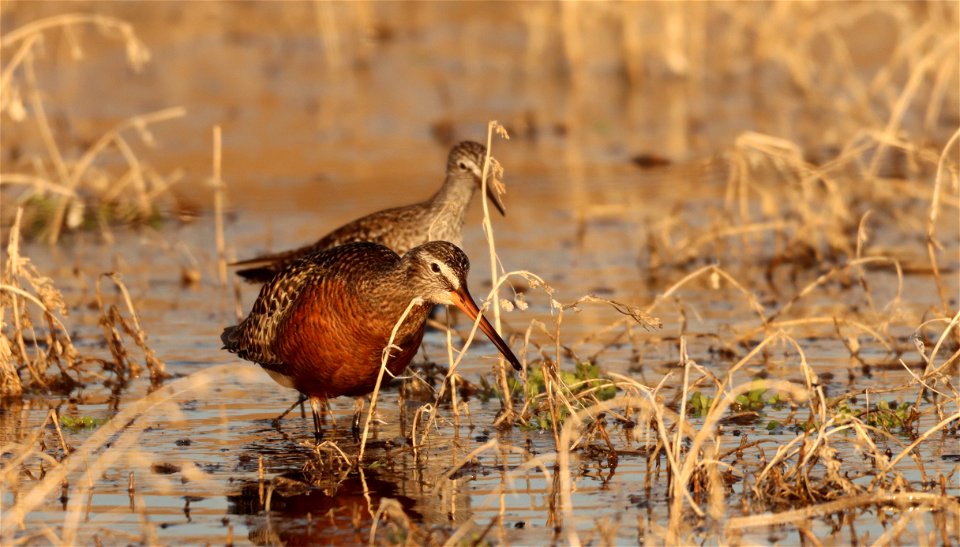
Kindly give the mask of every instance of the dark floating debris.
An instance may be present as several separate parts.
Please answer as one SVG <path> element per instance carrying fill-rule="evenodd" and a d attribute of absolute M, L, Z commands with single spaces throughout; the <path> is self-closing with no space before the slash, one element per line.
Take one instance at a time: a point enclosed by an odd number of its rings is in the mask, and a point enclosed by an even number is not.
<path fill-rule="evenodd" d="M 181 471 L 181 467 L 177 465 L 168 463 L 156 463 L 151 466 L 152 471 L 157 474 L 161 474 L 165 475 L 177 473 Z"/>
<path fill-rule="evenodd" d="M 630 159 L 631 163 L 642 169 L 648 169 L 664 167 L 671 165 L 673 162 L 667 157 L 652 153 L 642 153 L 634 155 Z"/>

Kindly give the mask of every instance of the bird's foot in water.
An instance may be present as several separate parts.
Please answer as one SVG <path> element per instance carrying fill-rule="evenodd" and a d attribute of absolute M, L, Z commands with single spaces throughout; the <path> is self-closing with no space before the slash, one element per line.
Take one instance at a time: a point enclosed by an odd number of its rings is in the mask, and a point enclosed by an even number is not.
<path fill-rule="evenodd" d="M 355 441 L 360 441 L 362 411 L 365 404 L 365 400 L 362 396 L 355 399 L 355 411 L 352 422 L 352 431 Z"/>
<path fill-rule="evenodd" d="M 359 442 L 361 438 L 361 429 L 360 424 L 361 414 L 357 412 L 354 416 L 351 429 L 355 441 Z"/>

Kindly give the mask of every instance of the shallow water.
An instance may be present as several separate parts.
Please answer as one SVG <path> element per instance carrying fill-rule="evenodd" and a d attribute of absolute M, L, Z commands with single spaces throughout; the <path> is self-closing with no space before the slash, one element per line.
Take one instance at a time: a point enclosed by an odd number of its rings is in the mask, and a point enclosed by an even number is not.
<path fill-rule="evenodd" d="M 669 249 L 653 252 L 648 243 L 665 232 L 675 242 L 716 221 L 724 203 L 729 157 L 713 155 L 746 128 L 769 131 L 805 143 L 816 139 L 761 105 L 706 94 L 679 99 L 677 80 L 634 94 L 615 71 L 593 67 L 591 93 L 570 92 L 556 77 L 510 84 L 511 50 L 501 44 L 524 37 L 523 28 L 499 27 L 489 11 L 464 31 L 479 38 L 498 27 L 501 39 L 482 52 L 441 24 L 469 6 L 443 8 L 415 5 L 418 24 L 398 28 L 366 68 L 343 71 L 344 81 L 331 81 L 309 7 L 204 4 L 204 17 L 167 6 L 96 5 L 133 20 L 155 61 L 142 76 L 127 72 L 117 51 L 88 36 L 85 63 L 68 62 L 55 38 L 41 79 L 68 122 L 65 146 L 75 146 L 125 116 L 173 104 L 187 105 L 187 118 L 155 128 L 161 148 L 143 152 L 158 170 L 185 169 L 178 208 L 198 207 L 199 218 L 135 230 L 115 229 L 108 244 L 95 232 L 69 234 L 56 248 L 28 242 L 21 251 L 64 292 L 70 312 L 67 323 L 80 350 L 106 358 L 93 287 L 100 272 L 120 272 L 151 345 L 175 379 L 228 363 L 215 382 L 183 394 L 150 414 L 146 429 L 93 486 L 76 542 L 215 543 L 366 543 L 378 509 L 397 501 L 419 542 L 442 542 L 465 523 L 474 522 L 464 539 L 523 544 L 564 543 L 571 525 L 592 543 L 661 541 L 669 517 L 664 460 L 652 461 L 630 430 L 608 418 L 607 431 L 620 454 L 614 463 L 599 448 L 574 452 L 573 523 L 559 513 L 559 486 L 537 469 L 521 470 L 525 462 L 556 451 L 550 431 L 493 427 L 501 405 L 472 396 L 457 428 L 448 402 L 440 407 L 438 424 L 416 453 L 407 440 L 416 410 L 435 399 L 430 392 L 401 401 L 396 386 L 382 393 L 363 471 L 347 471 L 332 450 L 313 451 L 310 419 L 293 412 L 277 430 L 270 422 L 296 399 L 257 368 L 220 350 L 220 331 L 250 309 L 257 287 L 217 281 L 213 221 L 209 212 L 210 125 L 222 123 L 230 215 L 227 224 L 228 255 L 239 259 L 312 241 L 343 222 L 375 210 L 428 196 L 440 184 L 447 145 L 434 142 L 430 128 L 451 119 L 456 137 L 483 140 L 486 120 L 498 117 L 514 130 L 514 140 L 494 142 L 494 153 L 506 167 L 508 216 L 493 219 L 498 257 L 505 270 L 528 270 L 542 277 L 563 304 L 589 293 L 643 307 L 701 265 L 717 264 L 753 293 L 769 315 L 827 269 L 822 265 L 779 269 L 769 285 L 762 267 L 778 249 L 770 237 L 705 247 L 705 253 L 685 262 L 670 262 Z M 634 325 L 605 330 L 623 317 L 606 305 L 585 304 L 564 314 L 561 340 L 575 356 L 653 387 L 668 377 L 662 396 L 670 400 L 682 386 L 680 336 L 691 360 L 720 377 L 766 334 L 746 298 L 729 284 L 699 280 L 686 286 L 652 312 L 664 322 L 659 331 Z M 846 324 L 840 330 L 860 343 L 859 362 L 842 344 L 831 323 L 789 328 L 827 396 L 908 384 L 922 365 L 909 337 L 939 301 L 931 275 L 907 271 L 898 303 L 896 274 L 888 268 L 867 271 L 870 301 L 850 275 L 819 288 L 780 319 L 859 316 L 870 325 L 888 313 L 895 352 Z M 0 409 L 0 442 L 20 442 L 32 435 L 51 407 L 66 415 L 108 419 L 151 390 L 144 376 L 115 395 L 103 385 L 106 372 L 62 398 L 31 394 Z M 522 356 L 524 331 L 537 318 L 551 333 L 557 316 L 542 289 L 525 292 L 529 308 L 501 314 L 512 347 L 527 364 L 555 355 L 554 342 L 535 328 Z M 64 500 L 59 490 L 26 518 L 26 530 L 16 534 L 42 544 L 45 525 L 60 533 L 87 478 L 75 472 Z M 791 412 L 767 407 L 755 421 L 724 425 L 723 446 L 733 450 L 744 437 L 763 441 L 766 458 L 798 434 L 766 426 Z M 739 371 L 739 383 L 762 377 L 805 383 L 794 348 L 780 342 Z M 468 216 L 464 247 L 472 259 L 471 291 L 480 300 L 489 292 L 489 259 L 477 202 Z M 807 523 L 814 536 L 830 543 L 873 540 L 887 531 L 870 509 L 857 514 L 856 533 L 824 517 Z M 883 223 L 870 241 L 906 262 L 924 261 L 923 228 L 907 231 Z M 918 450 L 927 478 L 956 473 L 956 437 L 944 434 Z M 351 456 L 359 449 L 349 430 L 353 401 L 332 401 L 326 439 Z M 457 371 L 471 385 L 493 377 L 495 348 L 478 338 Z M 958 293 L 958 236 L 945 229 L 940 263 L 949 296 Z M 744 543 L 797 543 L 804 539 L 794 525 L 745 530 Z M 430 330 L 417 360 L 447 365 L 446 336 Z M 28 4 L 5 15 L 4 30 L 61 6 Z M 628 158 L 652 150 L 674 160 L 670 166 L 640 170 Z M 869 469 L 855 443 L 838 443 L 839 457 L 856 472 Z M 744 482 L 734 482 L 724 505 L 728 515 L 743 515 Z M 3 509 L 25 496 L 32 480 L 24 476 L 0 495 Z M 399 541 L 403 534 L 380 518 L 378 542 Z M 738 478 L 759 466 L 754 452 L 732 466 Z M 63 455 L 53 429 L 47 426 L 42 439 L 50 455 Z M 911 439 L 897 434 L 875 441 L 897 453 Z M 66 429 L 66 442 L 79 447 L 95 431 Z M 470 453 L 492 440 L 500 442 L 453 473 Z M 4 159 L 10 142 L 32 142 L 16 129 L 4 138 Z M 909 468 L 904 474 L 918 491 L 923 477 Z M 121 80 L 122 93 L 104 83 L 104 74 Z M 197 284 L 182 284 L 184 271 L 201 274 Z M 918 430 L 925 431 L 938 420 L 926 414 Z M 382 21 L 397 7 L 377 5 Z M 891 396 L 909 402 L 916 389 Z M 148 24 L 152 14 L 172 25 Z M 960 495 L 955 479 L 946 492 Z"/>
<path fill-rule="evenodd" d="M 489 538 L 512 543 L 564 541 L 556 531 L 556 488 L 537 469 L 512 474 L 528 457 L 495 449 L 484 453 L 449 480 L 440 478 L 490 438 L 540 456 L 554 451 L 550 432 L 493 429 L 500 403 L 472 398 L 460 429 L 452 428 L 450 406 L 441 409 L 442 423 L 415 458 L 400 432 L 397 389 L 381 394 L 379 416 L 385 423 L 375 428 L 366 459 L 374 464 L 360 474 L 342 470 L 331 452 L 318 457 L 309 447 L 311 424 L 294 411 L 277 431 L 270 422 L 295 399 L 293 393 L 274 384 L 252 364 L 239 362 L 219 349 L 219 332 L 234 315 L 232 296 L 207 275 L 197 287 L 181 288 L 168 253 L 155 251 L 157 236 L 197 245 L 213 227 L 204 219 L 186 227 L 166 226 L 157 234 L 119 234 L 109 254 L 126 257 L 123 279 L 128 283 L 150 343 L 176 377 L 222 363 L 233 363 L 241 377 L 226 375 L 209 388 L 177 398 L 178 417 L 166 411 L 151 419 L 135 448 L 96 484 L 79 541 L 134 541 L 151 529 L 163 543 L 220 542 L 232 532 L 235 543 L 365 543 L 375 511 L 383 499 L 396 499 L 424 538 L 443 539 L 469 518 L 481 529 L 503 512 L 503 528 L 495 526 Z M 602 520 L 618 542 L 639 541 L 668 519 L 666 486 L 661 477 L 647 490 L 648 456 L 630 453 L 636 445 L 628 431 L 611 423 L 609 431 L 622 455 L 613 467 L 605 458 L 582 457 L 575 466 L 576 527 L 599 542 L 598 525 Z M 505 244 L 497 249 L 507 268 L 529 268 L 546 277 L 564 301 L 603 287 L 611 298 L 642 303 L 682 270 L 636 286 L 640 266 L 632 249 L 604 250 L 613 267 L 603 270 L 591 258 L 571 247 L 546 245 L 554 236 L 541 236 L 536 259 Z M 627 343 L 605 344 L 616 332 L 571 347 L 579 356 L 593 356 L 604 371 L 628 374 L 652 387 L 670 373 L 669 385 L 679 387 L 683 372 L 676 367 L 680 317 L 670 305 L 657 315 L 665 322 L 660 332 L 635 327 Z M 689 357 L 719 375 L 737 360 L 712 351 L 733 331 L 757 325 L 738 297 L 698 286 L 680 295 L 689 321 L 686 329 Z M 835 338 L 821 331 L 801 344 L 828 397 L 870 386 L 879 388 L 907 384 L 912 378 L 889 353 L 865 341 L 863 359 L 890 366 L 873 367 L 867 375 Z M 95 382 L 67 399 L 30 396 L 24 409 L 4 408 L 4 440 L 18 439 L 34 430 L 52 405 L 68 415 L 104 418 L 146 394 L 147 380 L 136 381 L 115 401 Z M 742 435 L 771 442 L 767 451 L 796 437 L 796 432 L 767 433 L 769 420 L 783 420 L 788 411 L 767 410 L 752 424 L 725 426 L 724 446 L 734 448 Z M 761 373 L 802 384 L 804 379 L 790 348 L 781 346 L 742 371 L 742 382 Z M 564 318 L 563 337 L 576 342 L 620 318 L 611 308 L 584 305 L 584 311 Z M 96 341 L 100 328 L 82 310 L 93 297 L 82 282 L 61 284 L 74 312 L 74 339 Z M 346 400 L 331 403 L 336 425 L 328 424 L 328 438 L 350 456 L 358 449 L 348 430 L 353 403 Z M 489 343 L 475 343 L 458 371 L 474 384 L 482 374 L 491 379 L 494 350 Z M 243 212 L 244 228 L 232 223 L 230 231 L 254 234 L 257 223 L 295 231 L 315 217 L 294 211 L 281 222 L 255 212 Z M 955 452 L 955 438 L 928 443 L 920 453 L 928 475 L 949 474 L 955 464 L 942 458 Z M 551 324 L 546 298 L 531 290 L 528 310 L 502 314 L 508 329 L 520 333 L 534 316 Z M 63 522 L 64 502 L 54 499 L 28 517 L 30 526 Z M 442 364 L 446 361 L 445 336 L 433 330 L 425 339 L 422 357 Z M 43 247 L 28 245 L 25 250 L 43 271 L 55 271 L 65 257 L 47 256 Z M 86 251 L 65 261 L 89 272 L 108 259 Z M 804 309 L 815 315 L 837 306 L 836 293 L 810 299 Z M 796 541 L 789 531 L 758 529 L 748 541 Z M 817 536 L 845 542 L 848 533 L 814 521 L 810 527 Z M 908 278 L 907 302 L 921 302 L 934 296 L 916 287 L 925 280 Z M 259 492 L 258 461 L 262 457 L 270 500 L 270 512 Z M 878 537 L 885 529 L 858 518 L 857 533 Z M 430 398 L 407 401 L 407 436 L 413 413 Z M 839 454 L 854 465 L 863 461 L 853 444 L 840 444 L 852 452 Z M 483 266 L 472 274 L 475 295 L 483 295 Z M 79 447 L 87 432 L 67 430 L 67 442 Z M 245 312 L 254 296 L 255 287 L 242 286 Z M 483 249 L 475 232 L 467 239 L 466 248 Z M 549 356 L 553 346 L 541 336 L 533 337 Z M 879 292 L 890 276 L 870 276 Z M 128 493 L 129 470 L 135 472 L 135 497 Z M 16 501 L 17 491 L 6 491 L 4 507 Z M 918 358 L 907 354 L 902 358 L 919 371 Z M 514 210 L 533 216 L 518 197 Z M 921 432 L 937 421 L 930 415 L 920 425 Z M 662 184 L 670 185 L 670 171 L 664 171 Z M 538 355 L 532 348 L 524 357 L 534 361 Z M 730 510 L 736 511 L 739 496 L 733 495 Z M 57 446 L 48 427 L 47 444 Z M 180 470 L 195 467 L 189 479 Z M 150 464 L 175 465 L 167 471 Z M 508 494 L 497 494 L 506 481 Z"/>

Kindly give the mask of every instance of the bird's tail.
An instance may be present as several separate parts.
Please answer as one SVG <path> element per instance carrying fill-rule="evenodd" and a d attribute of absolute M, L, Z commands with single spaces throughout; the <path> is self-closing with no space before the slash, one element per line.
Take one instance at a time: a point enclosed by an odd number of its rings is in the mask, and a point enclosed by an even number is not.
<path fill-rule="evenodd" d="M 324 248 L 322 242 L 286 251 L 257 257 L 231 263 L 232 266 L 247 266 L 238 270 L 235 273 L 249 282 L 262 284 L 268 282 L 277 274 L 305 255 Z"/>
<path fill-rule="evenodd" d="M 252 283 L 258 283 L 262 284 L 271 280 L 277 273 L 283 269 L 283 265 L 271 264 L 261 266 L 248 268 L 237 270 L 236 274 L 244 278 L 245 281 Z"/>
<path fill-rule="evenodd" d="M 238 351 L 238 343 L 240 338 L 239 325 L 226 327 L 221 335 L 221 340 L 224 344 L 223 349 L 233 352 Z"/>

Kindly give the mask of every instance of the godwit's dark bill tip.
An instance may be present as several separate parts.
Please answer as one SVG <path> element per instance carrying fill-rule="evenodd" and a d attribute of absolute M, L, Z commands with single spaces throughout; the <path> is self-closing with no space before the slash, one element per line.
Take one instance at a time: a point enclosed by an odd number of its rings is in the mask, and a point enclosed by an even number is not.
<path fill-rule="evenodd" d="M 501 354 L 512 366 L 517 371 L 522 370 L 522 365 L 507 344 L 499 335 L 496 335 L 491 326 L 490 330 L 494 332 L 493 336 L 488 335 Z M 481 320 L 485 322 L 485 319 Z"/>
<path fill-rule="evenodd" d="M 505 206 L 499 194 L 494 188 L 492 184 L 487 186 L 487 195 L 490 201 L 495 207 L 502 216 L 506 216 Z"/>
<path fill-rule="evenodd" d="M 452 291 L 450 294 L 452 300 L 455 305 L 469 316 L 471 320 L 476 320 L 479 316 L 479 326 L 481 331 L 491 340 L 498 350 L 511 364 L 518 371 L 522 369 L 521 364 L 508 345 L 496 331 L 486 318 L 481 314 L 479 309 L 464 285 L 457 291 Z"/>

